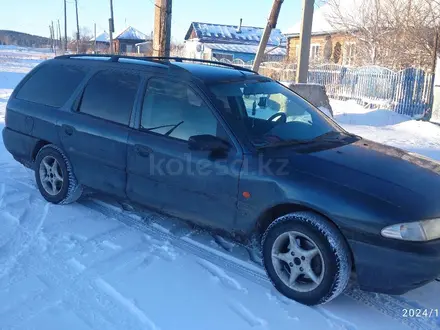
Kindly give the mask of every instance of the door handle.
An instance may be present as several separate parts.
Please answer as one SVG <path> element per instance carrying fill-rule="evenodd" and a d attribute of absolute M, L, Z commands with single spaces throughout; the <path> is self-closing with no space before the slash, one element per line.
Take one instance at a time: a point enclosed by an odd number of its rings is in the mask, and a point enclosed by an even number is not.
<path fill-rule="evenodd" d="M 149 157 L 149 156 L 153 151 L 153 150 L 147 147 L 140 145 L 135 145 L 134 148 L 135 151 L 139 156 L 144 157 Z"/>
<path fill-rule="evenodd" d="M 75 129 L 71 126 L 67 125 L 62 125 L 62 127 L 66 135 L 70 136 L 73 135 Z"/>

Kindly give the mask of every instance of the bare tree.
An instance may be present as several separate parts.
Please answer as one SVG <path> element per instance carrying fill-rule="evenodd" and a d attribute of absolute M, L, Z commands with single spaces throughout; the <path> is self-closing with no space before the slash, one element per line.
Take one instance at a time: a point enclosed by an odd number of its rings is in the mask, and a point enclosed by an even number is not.
<path fill-rule="evenodd" d="M 439 43 L 435 41 L 439 31 L 440 0 L 352 0 L 348 7 L 347 1 L 339 0 L 328 0 L 328 6 L 327 19 L 332 26 L 356 40 L 357 57 L 359 64 L 378 64 L 396 68 L 410 66 L 429 67 L 432 63 Z"/>
<path fill-rule="evenodd" d="M 90 29 L 86 27 L 84 27 L 80 28 L 79 50 L 80 53 L 85 53 L 89 51 L 92 45 L 91 41 L 93 37 Z M 69 46 L 69 50 L 76 51 L 76 31 L 71 35 L 73 36 L 72 41 Z"/>

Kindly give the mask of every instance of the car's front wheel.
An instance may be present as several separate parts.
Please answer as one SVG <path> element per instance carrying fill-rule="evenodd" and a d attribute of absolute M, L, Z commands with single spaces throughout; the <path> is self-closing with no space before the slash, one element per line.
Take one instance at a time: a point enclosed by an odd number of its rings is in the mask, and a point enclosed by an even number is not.
<path fill-rule="evenodd" d="M 278 291 L 289 298 L 306 305 L 315 305 L 327 302 L 335 298 L 345 290 L 351 274 L 352 263 L 349 248 L 344 238 L 337 228 L 325 218 L 313 212 L 296 212 L 282 217 L 274 221 L 265 232 L 262 241 L 262 251 L 264 264 L 269 277 Z"/>
<path fill-rule="evenodd" d="M 75 202 L 82 194 L 82 188 L 78 183 L 72 169 L 70 162 L 61 149 L 60 149 L 54 145 L 46 145 L 37 154 L 35 162 L 35 176 L 37 185 L 42 196 L 48 201 L 55 204 L 67 204 Z"/>

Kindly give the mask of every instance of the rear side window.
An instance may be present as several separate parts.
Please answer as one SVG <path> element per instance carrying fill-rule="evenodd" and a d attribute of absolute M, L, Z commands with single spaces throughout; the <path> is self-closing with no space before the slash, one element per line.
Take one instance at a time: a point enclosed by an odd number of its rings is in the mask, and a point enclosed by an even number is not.
<path fill-rule="evenodd" d="M 54 107 L 60 107 L 64 105 L 85 77 L 86 73 L 83 69 L 74 66 L 62 65 L 46 65 L 38 69 L 25 83 L 17 93 L 16 98 L 19 99 Z"/>
<path fill-rule="evenodd" d="M 117 71 L 102 71 L 93 76 L 86 87 L 84 92 L 79 110 L 80 112 L 121 124 L 128 125 L 131 113 L 140 81 L 140 77 L 135 74 Z"/>

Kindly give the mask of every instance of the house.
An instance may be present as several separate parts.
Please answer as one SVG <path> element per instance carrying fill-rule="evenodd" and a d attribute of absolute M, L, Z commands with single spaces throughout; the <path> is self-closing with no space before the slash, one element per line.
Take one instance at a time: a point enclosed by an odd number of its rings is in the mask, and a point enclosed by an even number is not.
<path fill-rule="evenodd" d="M 245 26 L 239 25 L 227 25 L 206 23 L 192 22 L 185 37 L 185 56 L 191 58 L 195 58 L 211 60 L 218 60 L 225 59 L 231 61 L 239 59 L 245 62 L 253 61 L 257 52 L 259 43 L 263 33 L 263 28 Z M 282 61 L 286 55 L 286 49 L 285 38 L 279 29 L 274 29 L 272 32 L 268 42 L 266 59 L 272 61 Z"/>
<path fill-rule="evenodd" d="M 117 34 L 113 41 L 114 47 L 116 53 L 136 53 L 136 44 L 142 43 L 152 39 L 146 35 L 133 27 L 129 26 L 124 30 L 121 33 Z"/>
<path fill-rule="evenodd" d="M 356 58 L 356 39 L 351 35 L 340 29 L 334 27 L 329 21 L 329 15 L 331 15 L 331 10 L 330 5 L 326 4 L 316 10 L 315 9 L 312 27 L 312 34 L 310 52 L 310 63 L 316 63 L 327 62 L 349 66 L 355 64 Z M 296 62 L 299 56 L 300 46 L 300 36 L 301 20 L 286 32 L 287 42 L 287 51 L 289 61 Z"/>
<path fill-rule="evenodd" d="M 99 53 L 104 52 L 109 50 L 110 42 L 110 38 L 109 34 L 105 31 L 103 33 L 99 34 L 96 38 L 96 52 Z M 95 43 L 95 38 L 93 38 L 89 41 L 91 41 L 93 48 Z"/>

